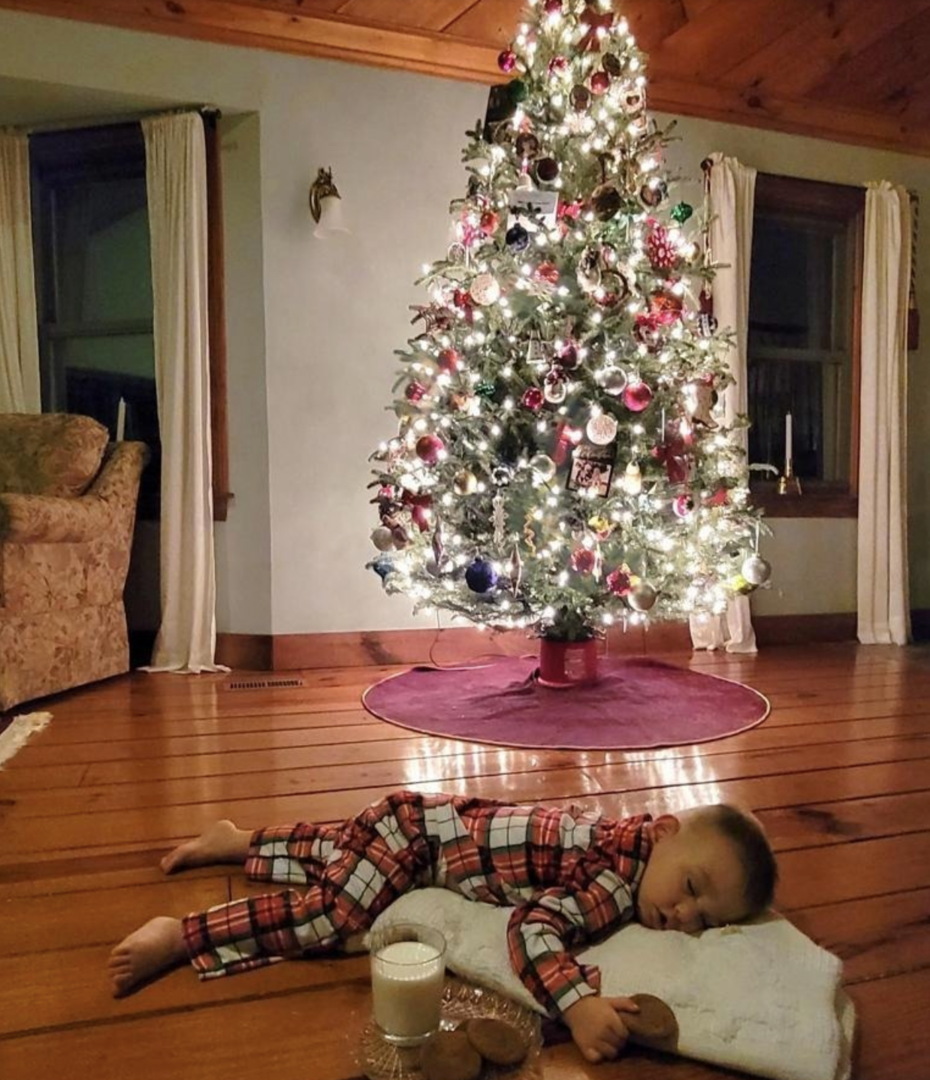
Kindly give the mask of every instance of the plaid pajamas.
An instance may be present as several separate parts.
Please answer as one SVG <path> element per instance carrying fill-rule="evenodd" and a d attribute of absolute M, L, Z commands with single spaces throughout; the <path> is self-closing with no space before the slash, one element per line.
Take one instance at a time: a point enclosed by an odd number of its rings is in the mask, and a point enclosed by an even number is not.
<path fill-rule="evenodd" d="M 536 999 L 550 1012 L 562 1012 L 584 996 L 600 991 L 599 969 L 577 963 L 569 950 L 605 936 L 635 916 L 634 898 L 652 846 L 646 816 L 614 820 L 570 810 L 514 806 L 489 800 L 401 791 L 388 796 L 339 826 L 299 825 L 255 831 L 245 866 L 249 878 L 295 886 L 284 891 L 229 903 L 184 918 L 184 934 L 191 962 L 203 979 L 241 971 L 289 957 L 306 956 L 334 949 L 352 935 L 369 928 L 379 914 L 400 896 L 416 887 L 441 886 L 475 901 L 515 908 L 508 925 L 508 945 L 512 967 Z"/>

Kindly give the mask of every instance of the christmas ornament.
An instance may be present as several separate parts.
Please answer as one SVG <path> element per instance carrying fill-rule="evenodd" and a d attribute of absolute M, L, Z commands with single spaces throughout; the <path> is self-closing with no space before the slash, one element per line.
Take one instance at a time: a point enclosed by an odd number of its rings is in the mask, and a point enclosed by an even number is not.
<path fill-rule="evenodd" d="M 638 91 L 633 90 L 626 93 L 621 100 L 621 106 L 624 112 L 628 115 L 632 115 L 637 113 L 643 108 L 645 100 L 643 94 Z"/>
<path fill-rule="evenodd" d="M 517 594 L 522 577 L 523 565 L 518 545 L 516 543 L 513 548 L 509 565 L 509 574 L 511 591 L 514 596 Z"/>
<path fill-rule="evenodd" d="M 692 207 L 688 204 L 684 202 L 680 202 L 672 208 L 670 215 L 675 222 L 679 224 L 684 224 L 690 219 L 694 212 Z"/>
<path fill-rule="evenodd" d="M 694 498 L 689 494 L 683 494 L 678 496 L 673 500 L 672 505 L 673 512 L 679 519 L 685 519 L 689 517 L 693 511 L 694 507 Z"/>
<path fill-rule="evenodd" d="M 678 265 L 679 257 L 677 248 L 671 239 L 668 230 L 656 223 L 651 229 L 647 239 L 646 248 L 647 257 L 655 270 L 667 272 L 673 270 Z"/>
<path fill-rule="evenodd" d="M 385 554 L 380 554 L 371 562 L 367 564 L 367 567 L 372 569 L 379 577 L 383 583 L 390 574 L 394 572 L 395 567 L 392 559 Z"/>
<path fill-rule="evenodd" d="M 560 271 L 554 262 L 547 261 L 540 264 L 534 272 L 534 278 L 545 283 L 553 286 L 559 283 Z"/>
<path fill-rule="evenodd" d="M 508 74 L 516 68 L 517 60 L 516 54 L 512 50 L 508 49 L 501 52 L 498 57 L 498 65 L 501 71 Z"/>
<path fill-rule="evenodd" d="M 544 158 L 539 160 L 536 166 L 536 174 L 538 179 L 544 183 L 550 183 L 554 181 L 558 178 L 560 171 L 560 164 L 553 158 Z"/>
<path fill-rule="evenodd" d="M 620 396 L 626 388 L 628 381 L 626 373 L 618 367 L 611 366 L 602 370 L 599 377 L 599 381 L 605 393 L 615 397 Z"/>
<path fill-rule="evenodd" d="M 467 413 L 471 411 L 475 399 L 467 393 L 460 391 L 454 391 L 449 396 L 449 405 L 453 412 L 462 413 Z"/>
<path fill-rule="evenodd" d="M 490 399 L 495 396 L 497 389 L 496 383 L 491 380 L 482 380 L 475 385 L 475 394 L 486 399 Z"/>
<path fill-rule="evenodd" d="M 571 559 L 571 565 L 573 570 L 579 573 L 588 574 L 593 572 L 597 563 L 597 555 L 595 551 L 585 547 L 579 547 L 572 552 Z"/>
<path fill-rule="evenodd" d="M 437 364 L 440 370 L 448 374 L 453 374 L 459 370 L 461 357 L 459 353 L 454 349 L 449 348 L 441 351 L 437 358 Z"/>
<path fill-rule="evenodd" d="M 412 520 L 421 532 L 426 531 L 432 521 L 431 508 L 434 502 L 429 494 L 415 494 L 405 489 L 402 498 L 402 505 L 410 511 Z"/>
<path fill-rule="evenodd" d="M 650 297 L 650 307 L 649 316 L 655 325 L 662 326 L 670 326 L 681 318 L 684 306 L 682 297 L 669 290 L 653 293 Z"/>
<path fill-rule="evenodd" d="M 538 412 L 543 406 L 546 400 L 543 391 L 537 387 L 529 387 L 522 396 L 521 400 L 521 404 L 526 408 L 533 412 Z"/>
<path fill-rule="evenodd" d="M 549 62 L 547 69 L 550 76 L 559 76 L 565 73 L 569 67 L 569 62 L 567 58 L 563 56 L 555 56 Z"/>
<path fill-rule="evenodd" d="M 514 145 L 517 155 L 524 160 L 532 159 L 536 158 L 539 152 L 540 146 L 537 136 L 528 131 L 520 134 L 516 137 Z"/>
<path fill-rule="evenodd" d="M 437 521 L 431 542 L 431 546 L 437 570 L 441 569 L 442 564 L 445 552 L 445 539 L 441 521 Z"/>
<path fill-rule="evenodd" d="M 494 588 L 497 583 L 498 576 L 491 563 L 485 559 L 475 558 L 465 571 L 465 578 L 468 588 L 475 593 L 484 594 Z"/>
<path fill-rule="evenodd" d="M 631 576 L 626 566 L 620 566 L 609 574 L 606 579 L 606 583 L 609 591 L 613 594 L 622 597 L 629 595 L 632 589 Z"/>
<path fill-rule="evenodd" d="M 639 465 L 632 461 L 627 464 L 623 477 L 620 482 L 621 488 L 630 496 L 637 496 L 641 493 L 643 484 L 642 479 L 642 474 Z"/>
<path fill-rule="evenodd" d="M 392 537 L 395 548 L 402 549 L 406 547 L 409 543 L 410 538 L 408 533 L 404 526 L 397 524 L 392 529 Z"/>
<path fill-rule="evenodd" d="M 649 406 L 653 398 L 653 393 L 648 384 L 640 380 L 636 380 L 628 383 L 621 395 L 623 404 L 632 412 L 642 412 Z"/>
<path fill-rule="evenodd" d="M 469 290 L 474 302 L 480 306 L 487 306 L 496 302 L 501 297 L 501 288 L 497 279 L 492 274 L 484 273 L 478 275 L 473 281 Z"/>
<path fill-rule="evenodd" d="M 608 413 L 602 413 L 591 418 L 586 425 L 586 434 L 588 439 L 596 445 L 608 445 L 613 442 L 617 435 L 618 423 L 616 419 Z"/>
<path fill-rule="evenodd" d="M 571 103 L 575 111 L 580 113 L 586 111 L 590 103 L 591 95 L 587 87 L 579 84 L 573 87 L 570 95 Z"/>
<path fill-rule="evenodd" d="M 656 317 L 651 314 L 636 315 L 633 331 L 634 338 L 652 352 L 657 351 L 663 341 L 662 330 Z"/>
<path fill-rule="evenodd" d="M 453 477 L 453 488 L 456 493 L 461 496 L 469 496 L 477 491 L 478 484 L 477 477 L 471 471 L 465 470 L 461 470 Z"/>
<path fill-rule="evenodd" d="M 630 592 L 628 598 L 628 603 L 635 611 L 643 613 L 649 611 L 655 605 L 657 598 L 657 593 L 654 587 L 650 584 L 646 582 L 641 582 L 634 587 Z"/>
<path fill-rule="evenodd" d="M 608 91 L 611 81 L 609 74 L 605 71 L 595 71 L 590 78 L 590 86 L 592 93 L 598 96 L 602 95 Z"/>
<path fill-rule="evenodd" d="M 486 236 L 490 236 L 496 231 L 499 225 L 499 216 L 495 211 L 487 210 L 482 213 L 479 222 L 479 226 L 482 232 Z"/>
<path fill-rule="evenodd" d="M 718 321 L 712 313 L 700 313 L 697 317 L 698 332 L 701 337 L 706 338 L 710 338 L 716 333 L 718 326 Z"/>
<path fill-rule="evenodd" d="M 504 497 L 499 493 L 494 496 L 492 503 L 492 519 L 494 544 L 499 548 L 504 542 L 506 527 L 506 513 Z"/>
<path fill-rule="evenodd" d="M 456 242 L 448 247 L 447 257 L 449 262 L 454 264 L 463 263 L 468 255 L 465 247 L 462 243 Z"/>
<path fill-rule="evenodd" d="M 558 368 L 553 368 L 545 375 L 543 392 L 546 401 L 551 404 L 559 404 L 566 400 L 567 394 L 567 383 L 564 371 Z"/>
<path fill-rule="evenodd" d="M 601 49 L 601 39 L 608 34 L 613 24 L 613 12 L 600 13 L 594 6 L 587 6 L 579 17 L 579 24 L 585 31 L 577 46 L 578 52 L 597 51 Z"/>
<path fill-rule="evenodd" d="M 605 222 L 613 218 L 622 207 L 622 199 L 618 190 L 610 183 L 600 185 L 593 193 L 591 202 L 594 213 L 598 220 Z"/>
<path fill-rule="evenodd" d="M 579 354 L 576 345 L 570 341 L 560 349 L 557 356 L 557 361 L 560 366 L 566 369 L 574 369 L 580 362 Z"/>
<path fill-rule="evenodd" d="M 374 529 L 371 534 L 371 541 L 378 550 L 384 552 L 393 549 L 394 545 L 392 530 L 385 526 L 381 526 Z"/>
<path fill-rule="evenodd" d="M 613 530 L 613 525 L 610 520 L 600 515 L 593 515 L 588 521 L 588 525 L 600 541 L 606 540 Z"/>
<path fill-rule="evenodd" d="M 560 15 L 562 12 L 562 0 L 546 0 L 544 9 L 547 15 Z"/>
<path fill-rule="evenodd" d="M 667 196 L 668 190 L 666 183 L 660 180 L 658 181 L 651 181 L 643 185 L 640 190 L 640 200 L 648 207 L 653 208 L 659 206 Z"/>
<path fill-rule="evenodd" d="M 445 448 L 444 444 L 441 438 L 434 434 L 425 434 L 418 439 L 415 446 L 416 455 L 426 464 L 435 464 L 439 459 L 441 454 Z"/>
<path fill-rule="evenodd" d="M 719 507 L 727 505 L 729 501 L 729 493 L 726 487 L 722 487 L 704 500 L 704 505 L 710 507 Z"/>
<path fill-rule="evenodd" d="M 623 74 L 624 67 L 623 62 L 617 56 L 612 53 L 605 53 L 602 59 L 602 64 L 606 72 L 611 76 L 615 78 Z"/>
<path fill-rule="evenodd" d="M 757 586 L 762 585 L 769 581 L 772 571 L 771 564 L 766 560 L 756 553 L 745 559 L 741 567 L 741 575 L 752 585 Z"/>
<path fill-rule="evenodd" d="M 413 403 L 418 403 L 427 393 L 427 387 L 417 381 L 413 381 L 407 384 L 404 391 L 406 399 Z"/>
<path fill-rule="evenodd" d="M 549 482 L 556 475 L 556 465 L 552 458 L 545 454 L 537 454 L 530 459 L 529 466 L 536 480 L 543 483 Z"/>
<path fill-rule="evenodd" d="M 513 477 L 513 471 L 508 465 L 497 465 L 491 472 L 491 479 L 494 484 L 499 487 L 509 485 Z"/>
<path fill-rule="evenodd" d="M 683 390 L 684 403 L 686 412 L 693 423 L 701 424 L 710 429 L 716 429 L 718 425 L 711 414 L 716 401 L 716 394 L 711 381 L 702 380 L 698 382 L 686 384 Z"/>
<path fill-rule="evenodd" d="M 520 79 L 514 79 L 508 85 L 508 91 L 511 101 L 518 104 L 526 98 L 528 93 L 528 89 L 524 80 Z"/>
<path fill-rule="evenodd" d="M 520 224 L 515 224 L 507 230 L 505 237 L 505 242 L 508 248 L 515 253 L 523 251 L 528 247 L 530 240 L 529 232 Z"/>

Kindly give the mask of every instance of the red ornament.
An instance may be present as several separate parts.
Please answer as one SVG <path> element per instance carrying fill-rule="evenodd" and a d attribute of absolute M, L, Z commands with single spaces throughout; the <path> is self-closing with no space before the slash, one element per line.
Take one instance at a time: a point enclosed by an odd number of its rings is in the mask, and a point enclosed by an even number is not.
<path fill-rule="evenodd" d="M 694 506 L 694 498 L 689 494 L 683 494 L 675 498 L 672 505 L 673 511 L 678 518 L 685 519 L 693 512 Z"/>
<path fill-rule="evenodd" d="M 679 255 L 676 245 L 671 241 L 668 230 L 664 227 L 656 223 L 653 226 L 647 239 L 647 255 L 654 269 L 658 271 L 671 271 L 677 267 L 679 260 Z"/>
<path fill-rule="evenodd" d="M 555 56 L 548 62 L 548 72 L 550 76 L 562 75 L 569 67 L 569 62 L 567 58 L 563 56 Z"/>
<path fill-rule="evenodd" d="M 681 318 L 683 310 L 683 299 L 672 292 L 655 292 L 650 298 L 650 315 L 658 325 L 669 326 Z"/>
<path fill-rule="evenodd" d="M 449 348 L 441 351 L 437 358 L 437 363 L 440 370 L 449 374 L 453 374 L 459 370 L 460 364 L 460 354 L 454 349 Z"/>
<path fill-rule="evenodd" d="M 498 59 L 498 65 L 501 71 L 507 74 L 511 73 L 515 68 L 517 63 L 517 58 L 515 53 L 510 48 L 500 53 Z"/>
<path fill-rule="evenodd" d="M 562 0 L 546 0 L 545 9 L 546 14 L 554 15 L 562 13 Z"/>
<path fill-rule="evenodd" d="M 499 216 L 495 211 L 487 210 L 481 214 L 479 224 L 481 232 L 486 236 L 493 234 L 497 230 L 499 223 Z"/>
<path fill-rule="evenodd" d="M 628 382 L 621 396 L 622 402 L 630 411 L 641 412 L 648 408 L 653 398 L 653 392 L 649 385 L 642 380 Z"/>
<path fill-rule="evenodd" d="M 599 96 L 607 92 L 610 86 L 611 80 L 607 72 L 603 71 L 598 71 L 592 74 L 590 81 L 590 86 L 593 93 Z"/>
<path fill-rule="evenodd" d="M 405 397 L 414 404 L 418 402 L 427 394 L 427 387 L 417 381 L 413 381 L 408 383 L 405 389 Z"/>
<path fill-rule="evenodd" d="M 428 530 L 431 524 L 431 515 L 429 511 L 433 504 L 432 496 L 415 494 L 404 488 L 402 498 L 402 504 L 410 510 L 412 520 L 422 533 Z"/>
<path fill-rule="evenodd" d="M 585 28 L 586 32 L 579 42 L 577 47 L 579 52 L 592 51 L 600 51 L 601 45 L 601 35 L 598 31 L 603 31 L 605 35 L 609 32 L 613 24 L 614 14 L 610 12 L 601 15 L 594 7 L 586 7 L 579 18 L 579 24 Z"/>
<path fill-rule="evenodd" d="M 418 457 L 427 464 L 434 464 L 439 460 L 439 456 L 445 449 L 443 441 L 434 434 L 427 434 L 420 437 L 416 442 L 415 451 Z"/>
<path fill-rule="evenodd" d="M 618 567 L 607 576 L 606 583 L 609 591 L 613 594 L 622 597 L 628 595 L 632 589 L 630 574 L 624 567 Z"/>
<path fill-rule="evenodd" d="M 473 306 L 473 299 L 467 290 L 460 289 L 456 289 L 453 294 L 453 302 L 456 307 L 463 309 Z"/>
<path fill-rule="evenodd" d="M 545 398 L 542 390 L 536 387 L 530 387 L 524 393 L 521 400 L 522 405 L 534 412 L 538 412 L 545 403 Z"/>
<path fill-rule="evenodd" d="M 722 487 L 705 500 L 705 505 L 711 507 L 719 507 L 727 505 L 729 501 L 729 494 L 726 488 Z"/>
<path fill-rule="evenodd" d="M 580 362 L 577 347 L 572 343 L 568 343 L 562 348 L 557 357 L 557 361 L 563 368 L 570 369 L 577 367 Z"/>
<path fill-rule="evenodd" d="M 655 350 L 662 344 L 662 337 L 661 328 L 657 320 L 652 313 L 636 315 L 633 331 L 634 338 L 651 350 Z"/>
<path fill-rule="evenodd" d="M 597 553 L 589 548 L 581 547 L 574 550 L 571 556 L 571 566 L 576 572 L 585 574 L 593 572 L 597 564 Z"/>
<path fill-rule="evenodd" d="M 558 267 L 552 262 L 547 261 L 540 264 L 536 269 L 534 273 L 534 277 L 551 285 L 555 285 L 559 282 L 560 273 Z"/>

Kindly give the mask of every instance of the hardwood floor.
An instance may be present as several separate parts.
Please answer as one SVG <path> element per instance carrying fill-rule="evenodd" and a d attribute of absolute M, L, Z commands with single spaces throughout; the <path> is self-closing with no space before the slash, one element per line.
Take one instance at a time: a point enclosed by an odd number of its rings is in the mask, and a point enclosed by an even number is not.
<path fill-rule="evenodd" d="M 348 816 L 385 791 L 402 786 L 475 793 L 518 801 L 578 800 L 609 813 L 675 809 L 699 802 L 736 799 L 758 810 L 779 853 L 782 878 L 778 906 L 806 933 L 844 958 L 847 987 L 859 1013 L 858 1080 L 924 1080 L 930 1058 L 930 916 L 930 650 L 833 645 L 768 649 L 756 658 L 701 654 L 667 658 L 751 684 L 769 696 L 774 710 L 764 725 L 712 744 L 630 752 L 521 751 L 422 737 L 374 719 L 358 704 L 361 689 L 393 669 L 384 667 L 303 672 L 303 688 L 231 690 L 229 678 L 136 675 L 52 699 L 53 721 L 0 772 L 0 1076 L 9 1079 L 130 1077 L 134 1080 L 346 1080 L 359 1075 L 352 1039 L 367 1015 L 369 995 L 365 958 L 281 964 L 258 972 L 201 984 L 186 967 L 120 1002 L 110 998 L 104 965 L 112 944 L 154 914 L 184 914 L 250 890 L 234 868 L 199 869 L 166 880 L 156 868 L 161 852 L 221 816 L 246 826 Z M 622 1062 L 588 1067 L 567 1043 L 546 1052 L 546 1078 L 587 1077 L 657 1080 L 711 1080 L 736 1074 L 635 1049 Z"/>

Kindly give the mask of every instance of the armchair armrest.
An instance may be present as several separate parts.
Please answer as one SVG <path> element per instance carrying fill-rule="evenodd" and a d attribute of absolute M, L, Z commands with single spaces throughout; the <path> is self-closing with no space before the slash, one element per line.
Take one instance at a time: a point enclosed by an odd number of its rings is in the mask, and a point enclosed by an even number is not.
<path fill-rule="evenodd" d="M 0 496 L 5 524 L 0 535 L 3 542 L 22 543 L 72 543 L 88 541 L 104 533 L 113 523 L 112 511 L 103 499 L 90 495 L 73 498 L 35 495 L 8 494 Z"/>

